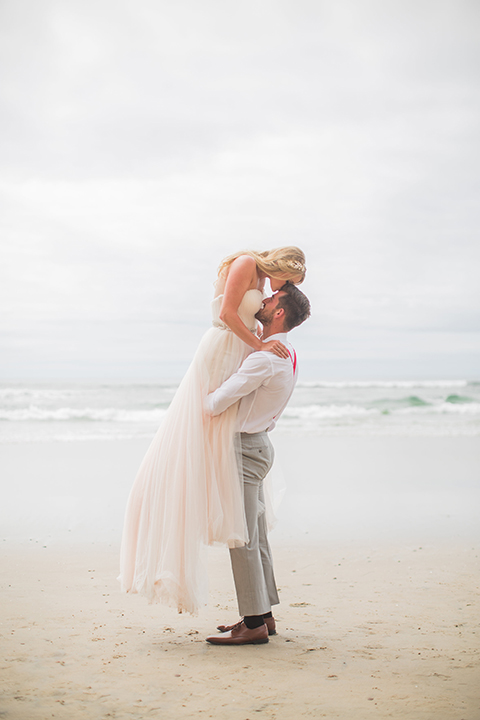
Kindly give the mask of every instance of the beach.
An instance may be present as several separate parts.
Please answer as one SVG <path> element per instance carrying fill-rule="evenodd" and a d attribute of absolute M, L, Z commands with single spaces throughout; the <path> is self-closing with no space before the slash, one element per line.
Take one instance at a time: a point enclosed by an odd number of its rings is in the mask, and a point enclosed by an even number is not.
<path fill-rule="evenodd" d="M 0 564 L 0 720 L 480 720 L 480 205 L 478 200 L 480 103 L 480 0 L 423 2 L 340 0 L 263 2 L 4 0 L 0 4 L 2 87 L 0 194 Z M 197 536 L 245 540 L 237 481 L 230 431 L 270 429 L 276 460 L 265 481 L 266 513 L 280 603 L 272 608 L 278 631 L 264 643 L 233 647 L 205 641 L 221 627 L 238 624 L 239 616 L 228 547 L 201 548 L 195 566 Z M 182 606 L 194 608 L 208 567 L 208 604 L 193 615 L 122 592 L 119 580 L 123 519 L 130 496 L 129 533 L 122 571 L 123 586 L 152 590 L 151 580 L 179 586 Z M 247 469 L 270 461 L 263 447 L 242 461 L 241 491 L 250 483 Z M 241 590 L 257 580 L 247 551 Z M 252 599 L 248 612 L 267 610 L 264 599 Z M 253 542 L 256 509 L 246 523 Z"/>
<path fill-rule="evenodd" d="M 286 491 L 271 538 L 281 602 L 274 610 L 278 632 L 267 645 L 236 647 L 211 646 L 204 641 L 219 623 L 234 622 L 238 617 L 227 549 L 216 547 L 209 550 L 210 602 L 197 616 L 179 615 L 175 610 L 121 593 L 116 578 L 123 511 L 134 474 L 148 443 L 147 439 L 28 443 L 6 443 L 0 446 L 6 501 L 1 508 L 2 608 L 1 718 L 33 720 L 48 718 L 241 718 L 391 718 L 473 720 L 480 718 L 479 531 L 478 527 L 480 450 L 478 437 L 345 437 L 274 431 L 273 440 Z"/>

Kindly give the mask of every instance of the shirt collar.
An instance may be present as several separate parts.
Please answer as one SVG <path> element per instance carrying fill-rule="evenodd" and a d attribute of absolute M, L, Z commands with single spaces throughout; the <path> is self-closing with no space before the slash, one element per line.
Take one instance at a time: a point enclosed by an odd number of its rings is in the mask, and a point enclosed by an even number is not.
<path fill-rule="evenodd" d="M 284 343 L 289 341 L 288 340 L 287 333 L 283 332 L 284 333 L 277 333 L 270 336 L 264 340 L 262 341 L 264 342 L 268 342 L 272 340 L 278 340 Z"/>

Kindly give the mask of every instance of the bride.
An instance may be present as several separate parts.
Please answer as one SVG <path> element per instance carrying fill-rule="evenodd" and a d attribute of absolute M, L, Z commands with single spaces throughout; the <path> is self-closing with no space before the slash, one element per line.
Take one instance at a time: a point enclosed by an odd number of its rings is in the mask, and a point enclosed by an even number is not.
<path fill-rule="evenodd" d="M 204 565 L 204 548 L 216 542 L 232 547 L 243 546 L 248 540 L 244 516 L 242 490 L 237 468 L 234 441 L 237 403 L 217 417 L 206 416 L 203 411 L 203 399 L 235 372 L 249 353 L 256 350 L 266 350 L 283 357 L 287 356 L 286 348 L 279 340 L 262 343 L 255 315 L 262 306 L 265 280 L 269 279 L 272 292 L 278 291 L 287 281 L 298 284 L 305 278 L 305 256 L 297 247 L 284 247 L 265 252 L 241 251 L 224 259 L 220 265 L 212 304 L 213 326 L 203 337 L 192 362 L 140 466 L 127 504 L 121 550 L 119 580 L 124 591 L 143 594 L 152 602 L 158 601 L 177 607 L 178 611 L 196 612 L 207 600 L 207 575 Z"/>

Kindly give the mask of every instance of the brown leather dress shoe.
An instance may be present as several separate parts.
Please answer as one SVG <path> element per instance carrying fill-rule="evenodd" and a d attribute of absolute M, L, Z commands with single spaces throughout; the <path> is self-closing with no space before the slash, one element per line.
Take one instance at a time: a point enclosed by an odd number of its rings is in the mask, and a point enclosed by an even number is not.
<path fill-rule="evenodd" d="M 268 618 L 264 618 L 264 621 L 267 627 L 268 633 L 269 636 L 276 635 L 276 624 L 273 616 Z M 241 618 L 238 622 L 230 626 L 222 625 L 217 626 L 217 629 L 221 632 L 227 632 L 232 630 L 240 625 L 244 621 Z"/>
<path fill-rule="evenodd" d="M 249 629 L 242 620 L 232 630 L 216 635 L 207 637 L 206 641 L 212 644 L 221 645 L 233 645 L 256 644 L 268 643 L 268 632 L 266 624 L 254 629 Z"/>

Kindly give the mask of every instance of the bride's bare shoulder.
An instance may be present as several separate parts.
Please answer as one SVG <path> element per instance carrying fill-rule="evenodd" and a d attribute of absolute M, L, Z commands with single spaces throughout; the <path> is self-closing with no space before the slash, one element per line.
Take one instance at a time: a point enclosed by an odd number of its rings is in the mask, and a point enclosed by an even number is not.
<path fill-rule="evenodd" d="M 254 258 L 248 255 L 240 255 L 232 261 L 224 271 L 219 274 L 216 285 L 216 290 L 215 295 L 233 292 L 236 294 L 258 286 L 258 269 Z"/>
<path fill-rule="evenodd" d="M 225 280 L 226 291 L 233 291 L 237 294 L 242 294 L 248 289 L 257 287 L 258 281 L 258 275 L 257 266 L 254 258 L 248 255 L 241 255 L 234 259 L 230 265 Z"/>
<path fill-rule="evenodd" d="M 237 270 L 241 269 L 252 272 L 256 271 L 257 266 L 255 260 L 252 256 L 248 255 L 240 255 L 233 260 L 229 268 L 228 269 L 230 273 L 233 268 Z"/>

